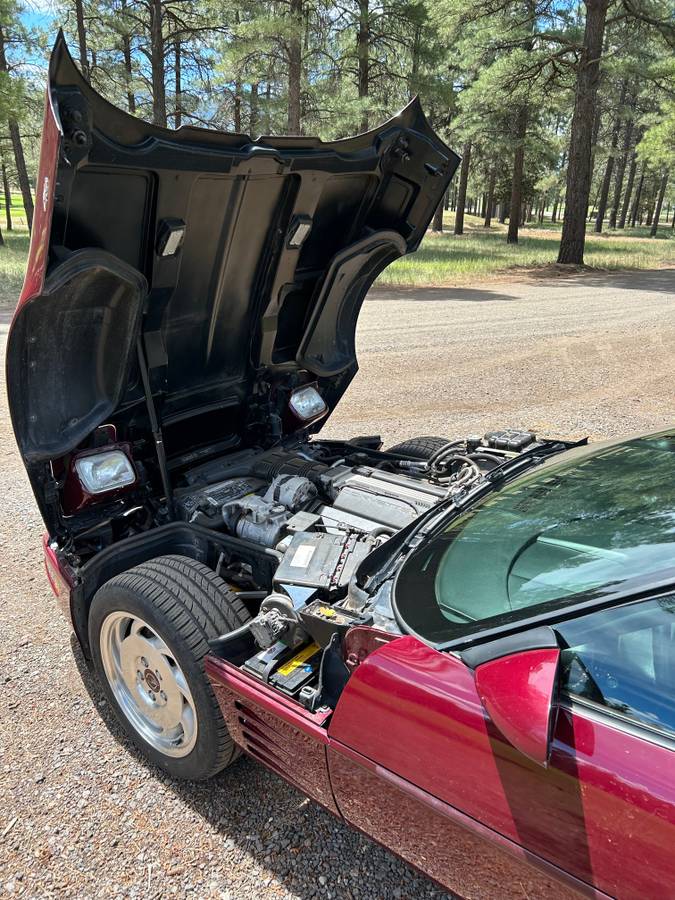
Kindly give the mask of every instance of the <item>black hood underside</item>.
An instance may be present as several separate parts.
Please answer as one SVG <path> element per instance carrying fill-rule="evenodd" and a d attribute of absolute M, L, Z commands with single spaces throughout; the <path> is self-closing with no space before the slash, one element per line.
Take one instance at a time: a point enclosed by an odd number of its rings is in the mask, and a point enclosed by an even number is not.
<path fill-rule="evenodd" d="M 20 449 L 28 467 L 72 453 L 104 422 L 150 433 L 138 353 L 146 358 L 150 390 L 170 443 L 173 425 L 184 434 L 175 449 L 184 452 L 199 441 L 199 421 L 215 412 L 222 416 L 223 431 L 240 445 L 253 442 L 247 431 L 268 415 L 279 387 L 315 381 L 332 411 L 357 369 L 354 338 L 359 309 L 369 287 L 386 264 L 417 248 L 460 160 L 429 127 L 417 99 L 381 127 L 356 137 L 326 143 L 311 137 L 252 137 L 188 127 L 173 131 L 145 123 L 112 106 L 82 79 L 60 35 L 51 58 L 46 120 L 53 116 L 55 184 L 45 178 L 41 187 L 44 209 L 54 208 L 41 239 L 34 235 L 31 256 L 43 252 L 48 260 L 42 288 L 22 299 L 10 333 L 8 360 L 10 407 Z M 49 150 L 43 137 L 41 177 Z"/>

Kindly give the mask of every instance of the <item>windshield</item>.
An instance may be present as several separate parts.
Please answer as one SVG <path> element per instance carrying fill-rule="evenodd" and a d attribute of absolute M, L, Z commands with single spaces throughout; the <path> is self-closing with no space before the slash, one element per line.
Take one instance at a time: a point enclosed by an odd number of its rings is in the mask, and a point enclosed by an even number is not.
<path fill-rule="evenodd" d="M 616 444 L 549 464 L 504 486 L 469 512 L 455 519 L 408 558 L 398 576 L 394 598 L 400 616 L 413 632 L 435 642 L 445 641 L 566 605 L 574 596 L 668 568 L 675 563 L 675 431 Z"/>

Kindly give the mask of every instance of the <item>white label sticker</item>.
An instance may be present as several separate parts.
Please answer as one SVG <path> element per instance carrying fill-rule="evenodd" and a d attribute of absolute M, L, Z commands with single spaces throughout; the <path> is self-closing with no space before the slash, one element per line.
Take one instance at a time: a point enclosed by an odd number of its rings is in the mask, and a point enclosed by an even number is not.
<path fill-rule="evenodd" d="M 311 560 L 316 548 L 310 544 L 302 544 L 295 552 L 289 566 L 295 567 L 306 568 Z"/>

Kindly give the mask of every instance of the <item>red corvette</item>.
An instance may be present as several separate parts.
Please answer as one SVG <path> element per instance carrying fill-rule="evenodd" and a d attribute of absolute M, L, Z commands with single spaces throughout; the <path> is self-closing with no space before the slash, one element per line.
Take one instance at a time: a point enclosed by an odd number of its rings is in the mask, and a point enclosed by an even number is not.
<path fill-rule="evenodd" d="M 376 275 L 393 259 L 416 249 L 459 161 L 428 126 L 417 102 L 371 133 L 330 143 L 303 137 L 253 139 L 189 128 L 169 133 L 111 107 L 83 81 L 59 39 L 51 62 L 34 228 L 26 282 L 8 340 L 9 399 L 16 437 L 48 532 L 44 546 L 48 578 L 122 725 L 150 760 L 177 778 L 209 778 L 246 752 L 333 812 L 464 897 L 671 896 L 675 877 L 675 432 L 588 446 L 506 430 L 459 440 L 418 438 L 385 450 L 376 436 L 329 441 L 316 436 L 357 370 L 354 337 L 359 308 Z"/>

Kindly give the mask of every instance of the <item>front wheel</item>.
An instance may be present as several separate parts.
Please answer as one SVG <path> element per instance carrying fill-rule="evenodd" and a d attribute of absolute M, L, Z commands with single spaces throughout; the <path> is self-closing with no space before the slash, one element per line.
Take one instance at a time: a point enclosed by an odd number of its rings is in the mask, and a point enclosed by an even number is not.
<path fill-rule="evenodd" d="M 92 602 L 89 619 L 89 638 L 96 672 L 107 697 L 128 736 L 150 760 L 175 777 L 192 780 L 207 779 L 234 761 L 238 751 L 228 732 L 203 666 L 209 640 L 244 625 L 250 617 L 244 605 L 219 577 L 206 566 L 186 557 L 166 556 L 146 562 L 111 579 L 98 590 Z"/>

